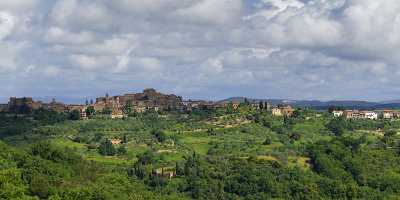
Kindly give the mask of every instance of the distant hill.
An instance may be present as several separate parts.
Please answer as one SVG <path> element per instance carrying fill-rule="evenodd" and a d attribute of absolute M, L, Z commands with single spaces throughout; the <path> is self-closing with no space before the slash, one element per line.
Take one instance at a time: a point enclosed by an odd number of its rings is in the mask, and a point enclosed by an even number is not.
<path fill-rule="evenodd" d="M 308 107 L 320 110 L 325 110 L 332 106 L 338 106 L 343 107 L 347 109 L 361 109 L 359 110 L 366 109 L 400 109 L 400 100 L 380 102 L 358 101 L 354 100 L 342 101 L 330 101 L 308 100 L 298 100 L 276 99 L 255 99 L 243 97 L 234 97 L 225 99 L 218 102 L 244 102 L 246 98 L 250 102 L 254 102 L 267 101 L 273 104 L 273 105 L 286 104 L 292 105 L 298 107 Z"/>
<path fill-rule="evenodd" d="M 400 100 L 391 100 L 387 101 L 382 101 L 378 103 L 382 104 L 400 104 Z"/>

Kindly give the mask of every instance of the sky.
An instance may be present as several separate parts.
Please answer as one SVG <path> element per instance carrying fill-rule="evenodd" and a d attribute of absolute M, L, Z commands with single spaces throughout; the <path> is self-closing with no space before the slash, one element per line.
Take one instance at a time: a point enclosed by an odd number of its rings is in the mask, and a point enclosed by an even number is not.
<path fill-rule="evenodd" d="M 144 88 L 154 88 L 165 93 L 174 93 L 188 99 L 221 99 L 234 96 L 244 96 L 256 98 L 309 99 L 330 100 L 367 100 L 374 101 L 400 99 L 400 3 L 395 0 L 146 0 L 0 0 L 0 102 L 6 102 L 9 96 L 28 96 L 57 99 L 68 102 L 84 102 L 85 99 L 103 95 L 107 92 L 111 95 L 139 92 Z"/>

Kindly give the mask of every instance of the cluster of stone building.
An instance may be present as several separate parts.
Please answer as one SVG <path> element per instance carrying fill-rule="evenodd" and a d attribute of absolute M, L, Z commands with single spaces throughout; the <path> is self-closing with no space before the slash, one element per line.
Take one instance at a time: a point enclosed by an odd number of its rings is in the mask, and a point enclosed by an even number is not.
<path fill-rule="evenodd" d="M 171 94 L 163 94 L 158 92 L 154 89 L 150 88 L 151 89 L 146 89 L 141 93 L 134 93 L 116 96 L 111 97 L 107 95 L 103 97 L 96 98 L 96 102 L 88 106 L 92 106 L 95 112 L 102 112 L 106 109 L 110 109 L 112 118 L 119 118 L 123 117 L 124 110 L 129 109 L 133 112 L 142 113 L 148 111 L 155 111 L 182 110 L 184 107 L 182 97 Z"/>
<path fill-rule="evenodd" d="M 80 112 L 81 118 L 86 118 L 86 110 L 87 106 L 83 105 L 74 105 L 72 104 L 68 105 L 61 102 L 57 102 L 54 98 L 50 103 L 45 103 L 41 101 L 34 101 L 32 97 L 25 97 L 19 98 L 15 97 L 11 97 L 9 100 L 8 104 L 0 104 L 0 111 L 11 112 L 11 113 L 22 114 L 26 114 L 39 109 L 50 110 L 58 112 L 70 112 L 75 111 L 75 110 Z"/>
<path fill-rule="evenodd" d="M 182 110 L 184 107 L 182 97 L 171 94 L 168 95 L 160 93 L 153 89 L 146 89 L 141 93 L 134 93 L 111 97 L 107 95 L 103 97 L 98 97 L 95 102 L 88 102 L 84 105 L 68 105 L 54 100 L 49 103 L 45 103 L 41 101 L 35 101 L 30 97 L 23 97 L 21 98 L 11 97 L 8 104 L 0 104 L 0 111 L 4 111 L 24 114 L 34 110 L 41 109 L 52 110 L 58 112 L 66 112 L 79 111 L 82 119 L 87 118 L 87 110 L 90 106 L 96 113 L 105 113 L 105 111 L 113 118 L 122 118 L 124 115 L 124 111 L 128 106 L 131 111 L 140 113 L 148 111 Z"/>
<path fill-rule="evenodd" d="M 380 117 L 384 119 L 391 119 L 400 118 L 400 112 L 392 110 L 385 110 L 377 112 L 378 111 L 369 111 L 349 110 L 345 110 L 343 111 L 339 110 L 335 110 L 337 111 L 333 111 L 332 113 L 334 117 L 343 117 L 347 119 L 367 119 L 376 120 Z"/>
<path fill-rule="evenodd" d="M 89 107 L 94 113 L 106 114 L 113 118 L 123 118 L 127 113 L 132 112 L 141 113 L 151 111 L 157 112 L 160 111 L 185 111 L 189 112 L 197 109 L 206 110 L 230 107 L 235 110 L 244 102 L 234 101 L 225 101 L 221 102 L 205 101 L 200 100 L 196 101 L 189 100 L 185 101 L 179 96 L 172 94 L 163 94 L 151 88 L 143 90 L 141 93 L 132 93 L 114 96 L 110 96 L 107 94 L 103 97 L 99 97 L 94 101 L 87 101 L 85 105 L 69 105 L 53 100 L 49 103 L 45 103 L 41 101 L 35 101 L 30 97 L 25 97 L 21 98 L 11 97 L 8 104 L 0 104 L 0 111 L 6 111 L 14 113 L 25 113 L 29 111 L 40 109 L 52 110 L 58 112 L 68 112 L 79 111 L 81 119 L 86 119 Z M 260 101 L 245 102 L 245 103 L 255 109 L 261 109 L 271 111 L 273 116 L 291 116 L 294 110 L 291 106 L 285 105 L 281 105 L 274 107 L 268 102 Z"/>

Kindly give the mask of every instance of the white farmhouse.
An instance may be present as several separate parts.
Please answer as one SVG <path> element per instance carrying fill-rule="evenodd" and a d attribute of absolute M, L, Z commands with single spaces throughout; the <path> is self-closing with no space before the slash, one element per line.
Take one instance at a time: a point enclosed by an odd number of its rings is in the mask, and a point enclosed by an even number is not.
<path fill-rule="evenodd" d="M 335 117 L 339 117 L 343 116 L 343 113 L 345 112 L 341 111 L 334 111 L 332 112 L 334 116 Z"/>
<path fill-rule="evenodd" d="M 377 120 L 378 118 L 378 114 L 376 112 L 370 111 L 363 111 L 362 115 L 363 114 L 365 116 L 362 116 L 366 119 Z"/>

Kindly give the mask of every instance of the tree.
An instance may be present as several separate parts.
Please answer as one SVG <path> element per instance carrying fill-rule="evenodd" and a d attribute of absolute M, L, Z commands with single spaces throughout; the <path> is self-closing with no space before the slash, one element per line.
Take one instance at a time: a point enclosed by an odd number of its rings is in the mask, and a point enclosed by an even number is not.
<path fill-rule="evenodd" d="M 131 176 L 135 176 L 139 179 L 143 180 L 147 175 L 146 169 L 145 168 L 142 163 L 138 162 L 136 162 L 133 167 L 133 172 L 132 170 L 127 173 Z"/>
<path fill-rule="evenodd" d="M 80 113 L 81 112 L 77 110 L 73 110 L 73 111 L 69 113 L 69 119 L 72 120 L 80 120 L 81 118 Z"/>
<path fill-rule="evenodd" d="M 263 145 L 271 145 L 272 143 L 272 138 L 268 135 L 263 143 Z"/>
<path fill-rule="evenodd" d="M 124 134 L 122 139 L 122 143 L 124 143 L 124 144 L 128 143 L 128 139 L 126 134 Z"/>
<path fill-rule="evenodd" d="M 262 110 L 264 109 L 264 104 L 261 100 L 259 103 L 259 107 L 261 111 Z"/>
<path fill-rule="evenodd" d="M 138 161 L 137 162 L 143 165 L 147 165 L 153 163 L 155 158 L 155 156 L 153 152 L 151 151 L 147 151 L 142 154 L 137 156 L 138 157 Z"/>
<path fill-rule="evenodd" d="M 123 112 L 126 114 L 129 114 L 133 111 L 132 106 L 133 108 L 132 102 L 130 99 L 129 101 L 127 101 L 123 108 Z"/>
<path fill-rule="evenodd" d="M 157 130 L 153 130 L 152 133 L 152 135 L 156 138 L 158 142 L 162 143 L 166 141 L 167 137 L 165 133 L 163 131 Z"/>
<path fill-rule="evenodd" d="M 346 131 L 347 127 L 346 121 L 342 118 L 334 118 L 336 119 L 332 119 L 326 126 L 332 133 L 338 136 L 342 135 L 345 131 Z"/>
<path fill-rule="evenodd" d="M 102 114 L 103 114 L 107 115 L 112 114 L 112 109 L 110 107 L 106 107 L 102 110 Z"/>
<path fill-rule="evenodd" d="M 87 116 L 91 116 L 95 114 L 95 110 L 93 106 L 88 106 L 86 110 L 86 112 Z"/>
<path fill-rule="evenodd" d="M 216 134 L 215 130 L 213 128 L 209 128 L 208 130 L 207 128 L 207 134 L 210 136 L 215 136 Z"/>
<path fill-rule="evenodd" d="M 118 155 L 126 155 L 127 151 L 126 147 L 124 145 L 120 145 L 118 149 L 117 148 Z"/>
<path fill-rule="evenodd" d="M 99 153 L 102 155 L 107 156 L 111 156 L 115 155 L 116 151 L 115 148 L 109 139 L 107 139 L 101 143 L 99 147 Z"/>
<path fill-rule="evenodd" d="M 390 145 L 394 143 L 394 136 L 398 135 L 396 134 L 398 133 L 394 130 L 388 130 L 386 131 L 385 131 L 383 140 L 385 141 L 383 141 L 386 145 Z"/>
<path fill-rule="evenodd" d="M 385 131 L 384 136 L 387 137 L 392 137 L 398 134 L 397 133 L 395 130 L 391 129 L 392 130 Z"/>
<path fill-rule="evenodd" d="M 301 139 L 301 134 L 297 132 L 295 132 L 291 134 L 290 137 L 290 138 L 292 142 L 297 141 Z"/>

